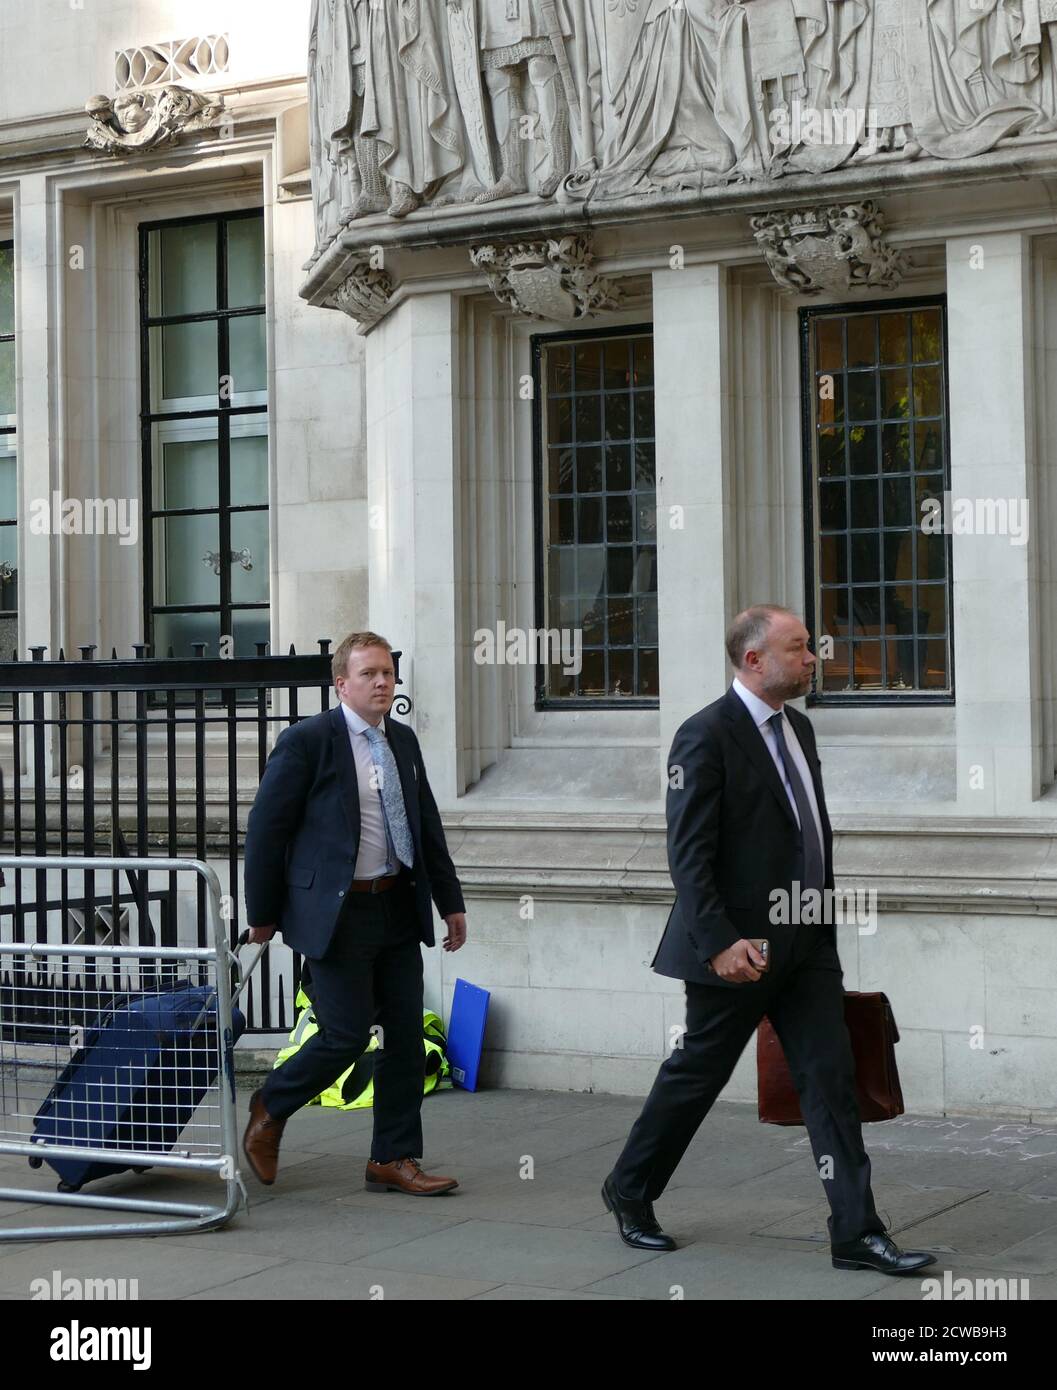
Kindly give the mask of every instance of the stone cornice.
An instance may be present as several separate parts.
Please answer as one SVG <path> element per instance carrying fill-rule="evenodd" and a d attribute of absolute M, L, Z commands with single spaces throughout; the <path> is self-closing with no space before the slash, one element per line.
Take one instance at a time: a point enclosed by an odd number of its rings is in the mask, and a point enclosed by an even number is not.
<path fill-rule="evenodd" d="M 368 218 L 341 234 L 315 265 L 300 290 L 301 298 L 319 305 L 370 247 L 392 252 L 468 246 L 480 242 L 557 236 L 571 231 L 648 225 L 673 220 L 728 213 L 757 214 L 779 206 L 811 205 L 940 190 L 985 183 L 1033 180 L 1050 187 L 1049 202 L 1057 211 L 1057 146 L 1052 137 L 1034 138 L 1009 139 L 989 153 L 961 160 L 926 159 L 859 165 L 820 175 L 795 175 L 722 185 L 690 193 L 661 194 L 612 200 L 563 203 L 527 195 L 485 208 L 472 204 L 422 209 L 399 221 L 386 217 Z"/>
<path fill-rule="evenodd" d="M 305 77 L 272 78 L 229 84 L 218 80 L 209 90 L 221 96 L 237 124 L 237 140 L 218 138 L 216 131 L 204 130 L 187 135 L 180 145 L 166 149 L 167 162 L 181 164 L 239 149 L 238 141 L 248 136 L 273 138 L 277 116 L 305 95 Z M 11 175 L 45 166 L 77 167 L 100 166 L 99 154 L 84 155 L 85 115 L 83 108 L 0 122 L 0 170 Z M 146 150 L 127 162 L 127 168 L 151 168 L 158 151 Z"/>
<path fill-rule="evenodd" d="M 936 822 L 919 817 L 895 823 L 878 817 L 835 818 L 835 849 L 838 888 L 875 890 L 881 912 L 999 914 L 1057 916 L 1057 824 L 1016 818 L 988 823 L 958 817 Z M 449 846 L 463 885 L 472 897 L 507 900 L 525 893 L 552 900 L 670 904 L 674 896 L 667 867 L 664 817 L 660 814 L 549 815 L 544 825 L 535 813 L 454 812 L 443 815 Z M 942 862 L 944 874 L 938 877 L 932 866 Z"/>

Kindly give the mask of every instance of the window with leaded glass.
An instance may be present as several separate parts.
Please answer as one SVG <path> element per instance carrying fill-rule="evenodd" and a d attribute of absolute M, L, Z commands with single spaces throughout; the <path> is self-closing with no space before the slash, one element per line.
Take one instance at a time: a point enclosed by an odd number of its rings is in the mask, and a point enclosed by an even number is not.
<path fill-rule="evenodd" d="M 534 339 L 538 526 L 538 627 L 581 634 L 583 668 L 575 675 L 553 661 L 538 668 L 537 697 L 540 706 L 655 704 L 658 696 L 657 595 L 653 342 L 651 332 L 640 328 L 602 335 L 541 336 Z"/>
<path fill-rule="evenodd" d="M 922 528 L 924 499 L 942 500 L 949 486 L 944 303 L 914 303 L 849 313 L 825 309 L 803 312 L 805 408 L 810 436 L 808 505 L 814 573 L 809 575 L 809 623 L 820 659 L 816 672 L 815 700 L 952 698 L 948 536 Z"/>
<path fill-rule="evenodd" d="M 264 237 L 263 212 L 255 210 L 141 227 L 141 319 L 143 378 L 144 511 L 146 532 L 145 597 L 147 636 L 157 655 L 190 655 L 192 642 L 205 642 L 207 655 L 217 655 L 223 638 L 230 638 L 225 655 L 255 655 L 255 643 L 269 637 L 268 417 Z"/>
<path fill-rule="evenodd" d="M 14 301 L 14 248 L 12 243 L 0 243 L 0 659 L 9 659 L 17 646 L 18 588 L 18 519 L 16 387 Z"/>

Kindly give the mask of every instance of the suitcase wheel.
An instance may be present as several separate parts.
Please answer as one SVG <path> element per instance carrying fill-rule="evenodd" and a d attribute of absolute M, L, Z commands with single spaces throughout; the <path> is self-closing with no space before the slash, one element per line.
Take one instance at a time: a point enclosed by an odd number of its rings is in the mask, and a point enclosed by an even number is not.
<path fill-rule="evenodd" d="M 28 1159 L 29 1168 L 36 1170 L 39 1169 L 43 1166 L 43 1159 L 36 1157 L 32 1157 Z"/>
<path fill-rule="evenodd" d="M 80 1184 L 70 1184 L 64 1181 L 60 1181 L 57 1185 L 57 1191 L 65 1193 L 77 1193 L 80 1189 Z"/>

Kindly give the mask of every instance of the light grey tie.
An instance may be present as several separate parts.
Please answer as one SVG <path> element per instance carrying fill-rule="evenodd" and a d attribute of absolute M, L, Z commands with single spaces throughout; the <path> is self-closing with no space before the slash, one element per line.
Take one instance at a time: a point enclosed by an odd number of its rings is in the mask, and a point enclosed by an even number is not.
<path fill-rule="evenodd" d="M 384 818 L 391 842 L 401 863 L 410 869 L 414 862 L 414 844 L 408 821 L 398 769 L 391 749 L 378 728 L 369 726 L 363 731 L 370 745 L 372 760 L 377 771 Z"/>

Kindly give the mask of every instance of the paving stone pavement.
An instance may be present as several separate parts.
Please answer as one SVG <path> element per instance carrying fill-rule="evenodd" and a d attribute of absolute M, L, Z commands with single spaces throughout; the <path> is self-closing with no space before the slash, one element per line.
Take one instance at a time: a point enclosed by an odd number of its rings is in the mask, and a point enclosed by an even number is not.
<path fill-rule="evenodd" d="M 278 1184 L 266 1189 L 247 1176 L 251 1204 L 222 1231 L 184 1236 L 0 1242 L 0 1300 L 28 1299 L 38 1277 L 136 1279 L 142 1300 L 328 1299 L 567 1300 L 921 1300 L 921 1280 L 832 1270 L 826 1240 L 826 1205 L 803 1130 L 760 1126 L 753 1107 L 721 1101 L 708 1116 L 656 1211 L 681 1248 L 656 1256 L 623 1246 L 598 1191 L 642 1103 L 636 1098 L 570 1093 L 498 1090 L 472 1094 L 447 1090 L 424 1103 L 425 1168 L 459 1177 L 459 1190 L 430 1200 L 366 1193 L 362 1177 L 370 1143 L 371 1112 L 300 1111 L 286 1126 Z M 1057 1127 L 1000 1119 L 908 1116 L 865 1128 L 878 1208 L 900 1244 L 937 1253 L 930 1277 L 1027 1279 L 1029 1301 L 1057 1298 Z M 32 1203 L 32 1190 L 52 1190 L 55 1176 L 0 1157 L 0 1185 L 28 1189 L 24 1202 L 0 1203 L 0 1230 L 68 1221 L 66 1212 Z M 93 1191 L 186 1199 L 197 1190 L 213 1197 L 215 1179 L 154 1171 L 141 1177 L 125 1175 L 94 1184 Z M 239 1093 L 239 1123 L 244 1125 L 249 1089 Z"/>

